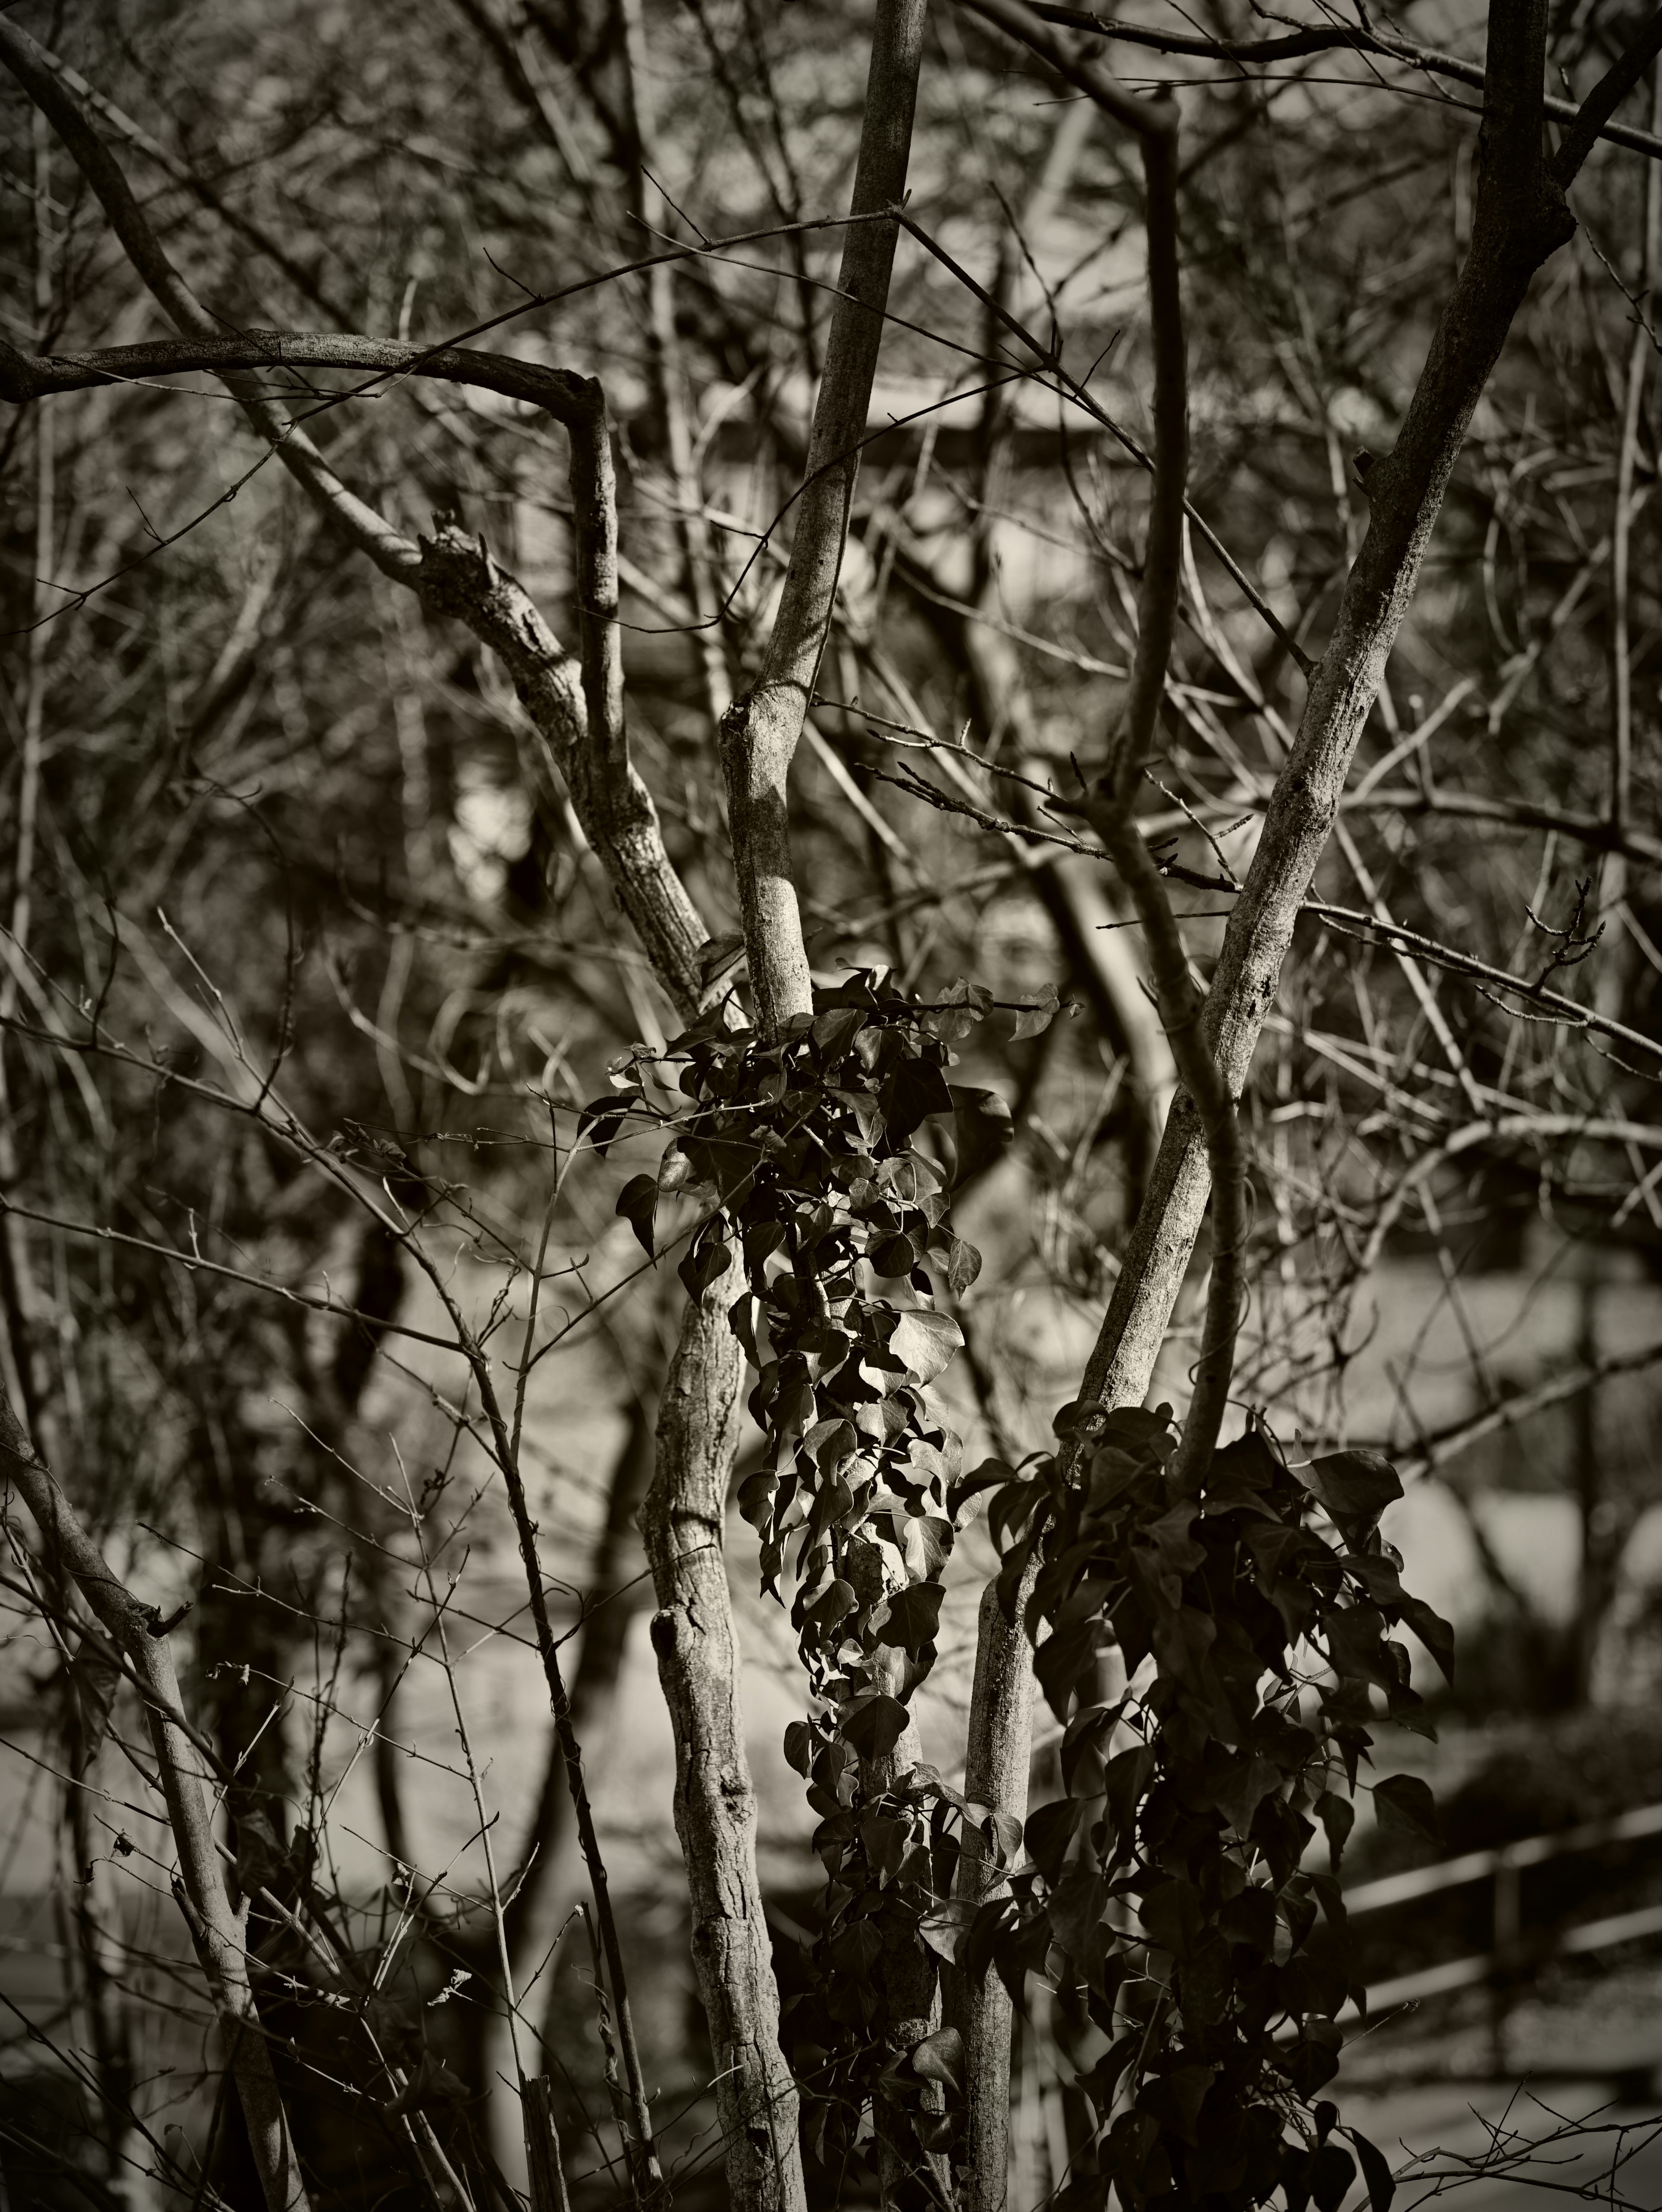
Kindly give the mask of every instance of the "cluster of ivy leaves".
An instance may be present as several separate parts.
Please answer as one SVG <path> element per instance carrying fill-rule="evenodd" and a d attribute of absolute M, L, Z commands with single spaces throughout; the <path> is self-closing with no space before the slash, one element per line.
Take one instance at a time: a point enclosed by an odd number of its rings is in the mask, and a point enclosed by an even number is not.
<path fill-rule="evenodd" d="M 1378 1706 L 1388 1720 L 1427 1731 L 1406 1649 L 1390 1632 L 1406 1624 L 1448 1672 L 1453 1642 L 1447 1623 L 1401 1587 L 1400 1558 L 1378 1532 L 1383 1508 L 1403 1492 L 1394 1469 L 1376 1454 L 1348 1450 L 1292 1464 L 1260 1425 L 1216 1454 L 1192 1495 L 1179 1493 L 1168 1471 L 1178 1441 L 1169 1411 L 1069 1407 L 1057 1418 L 1061 1449 L 1012 1474 L 990 1499 L 989 1524 L 1008 1546 L 999 1585 L 1008 1613 L 1036 1565 L 1026 1617 L 1040 1686 L 1060 1723 L 1064 1796 L 1032 1812 L 1000 1889 L 960 1929 L 956 1956 L 971 1975 L 995 1968 L 1015 1990 L 1035 1971 L 1081 1995 L 1106 2046 L 1080 2078 L 1097 2120 L 1093 2148 L 1075 2162 L 1058 2205 L 1101 2208 L 1111 2191 L 1125 2212 L 1248 2212 L 1281 2195 L 1290 2212 L 1336 2212 L 1361 2170 L 1375 2212 L 1386 2212 L 1393 2187 L 1385 2159 L 1318 2094 L 1337 2070 L 1345 2001 L 1361 2002 L 1337 1877 Z M 1381 1821 L 1434 1838 L 1434 1807 L 1423 1781 L 1395 1776 L 1372 1789 Z M 1117 1647 L 1128 1688 L 1102 1699 L 1102 1653 Z M 1319 1824 L 1325 1833 L 1327 1871 L 1305 1864 Z"/>
<path fill-rule="evenodd" d="M 920 1930 L 952 1885 L 964 1802 L 905 1753 L 909 1703 L 935 1661 L 944 1570 L 958 1528 L 989 1478 L 963 1474 L 961 1444 L 924 1396 L 964 1341 L 957 1322 L 936 1305 L 937 1283 L 955 1297 L 977 1279 L 981 1256 L 949 1224 L 951 1188 L 998 1153 L 1011 1133 L 1008 1110 L 995 1094 L 950 1082 L 954 1046 L 992 1011 L 990 994 L 965 981 L 923 1006 L 858 972 L 770 1044 L 707 1020 L 670 1047 L 690 1108 L 677 1118 L 660 1172 L 633 1178 L 617 1201 L 650 1252 L 661 1197 L 677 1188 L 711 1203 L 679 1268 L 695 1294 L 723 1278 L 739 1252 L 746 1284 L 729 1317 L 758 1374 L 749 1406 L 766 1439 L 767 1462 L 740 1485 L 739 1508 L 760 1534 L 763 1588 L 779 1597 L 783 1577 L 811 1692 L 808 1717 L 788 1731 L 786 1754 L 806 1779 L 829 1884 L 815 1989 L 797 2011 L 796 2057 L 809 2088 L 809 2148 L 843 2169 L 869 2137 L 873 2096 L 907 2107 L 925 2153 L 943 2149 L 954 2123 L 932 2109 L 955 2079 L 954 2038 L 897 2049 L 898 2021 L 927 2014 L 940 1961 Z M 1014 1036 L 1035 1036 L 1059 1010 L 1056 992 L 1015 1011 Z M 632 1091 L 588 1109 L 596 1132 L 646 1096 Z"/>
<path fill-rule="evenodd" d="M 1392 2185 L 1384 2159 L 1319 2094 L 1337 2069 L 1342 2007 L 1360 1997 L 1336 1875 L 1376 1717 L 1426 1728 L 1397 1626 L 1406 1624 L 1448 1671 L 1452 1635 L 1432 1609 L 1407 1594 L 1378 1520 L 1401 1486 L 1385 1461 L 1356 1451 L 1292 1463 L 1261 1424 L 1217 1453 L 1186 1496 L 1169 1473 L 1178 1438 L 1167 1409 L 1064 1407 L 1055 1454 L 963 1471 L 961 1446 L 924 1395 L 963 1341 L 935 1295 L 971 1286 L 981 1259 L 949 1224 L 951 1189 L 1008 1141 L 1009 1120 L 994 1095 L 951 1083 L 954 1044 L 991 1012 L 990 995 L 966 981 L 921 1005 L 858 973 L 770 1043 L 707 1019 L 669 1048 L 685 1099 L 657 1173 L 633 1177 L 617 1202 L 650 1254 L 661 1200 L 677 1190 L 705 1201 L 679 1272 L 698 1294 L 740 1261 L 745 1285 L 729 1316 L 758 1375 L 750 1401 L 768 1455 L 740 1486 L 740 1508 L 760 1534 L 764 1588 L 786 1583 L 812 1697 L 785 1749 L 807 1783 L 828 1880 L 825 1920 L 793 2037 L 809 2150 L 848 2176 L 868 2154 L 874 2100 L 907 2116 L 921 2164 L 945 2171 L 962 2120 L 961 2053 L 951 2032 L 924 2033 L 941 1960 L 975 1978 L 996 1970 L 1020 2003 L 1029 1972 L 1046 1978 L 1097 2032 L 1078 2078 L 1097 2124 L 1055 2202 L 1135 2212 L 1251 2212 L 1280 2195 L 1289 2212 L 1336 2212 L 1361 2168 L 1375 2212 L 1386 2212 Z M 965 1801 L 907 1753 L 908 1705 L 935 1661 L 944 1569 L 958 1531 L 988 1493 L 1007 1615 L 1032 1579 L 1024 1620 L 1042 1690 L 1062 1728 L 1063 1797 L 1032 1813 L 1022 1831 Z M 1434 1835 L 1426 1785 L 1401 1776 L 1373 1785 L 1382 1821 Z M 989 1887 L 981 1901 L 954 1895 L 965 1824 L 980 1828 Z M 598 1146 L 647 1098 L 632 1088 L 585 1109 Z M 1017 1014 L 1016 1036 L 1034 1035 L 1058 1010 L 1055 994 Z M 1129 1686 L 1110 1702 L 1099 1693 L 1111 1648 Z M 1305 1864 L 1321 1824 L 1329 1870 Z"/>

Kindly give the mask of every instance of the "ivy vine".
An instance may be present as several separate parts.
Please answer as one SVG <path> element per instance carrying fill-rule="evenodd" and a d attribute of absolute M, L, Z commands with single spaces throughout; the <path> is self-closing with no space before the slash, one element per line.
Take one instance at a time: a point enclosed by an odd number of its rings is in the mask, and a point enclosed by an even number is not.
<path fill-rule="evenodd" d="M 1318 2094 L 1337 2071 L 1345 2002 L 1362 2006 L 1337 1875 L 1378 1719 L 1430 1733 L 1397 1628 L 1407 1626 L 1450 1671 L 1452 1632 L 1431 1607 L 1402 1589 L 1400 1557 L 1379 1533 L 1379 1516 L 1403 1488 L 1387 1461 L 1361 1450 L 1292 1462 L 1262 1422 L 1215 1455 L 1197 1488 L 1180 1492 L 1168 1472 L 1179 1439 L 1169 1410 L 1072 1406 L 1057 1417 L 1061 1446 L 994 1492 L 989 1522 L 1008 1542 L 999 1583 L 1008 1611 L 1031 1563 L 1038 1570 L 1025 1613 L 1040 1686 L 1059 1723 L 1064 1796 L 1032 1813 L 1003 1895 L 981 1904 L 964 1931 L 959 1962 L 972 1975 L 995 1966 L 1014 1989 L 1030 1970 L 1078 1990 L 1108 2046 L 1081 2077 L 1098 2130 L 1056 2202 L 1066 2206 L 1164 2207 L 1245 2212 L 1282 2194 L 1289 2212 L 1336 2212 L 1361 2169 L 1375 2212 L 1386 2212 L 1392 2184 L 1383 2156 Z M 1435 1808 L 1424 1782 L 1401 1775 L 1372 1785 L 1381 1821 L 1435 1837 Z M 1111 1702 L 1098 1696 L 1100 1654 L 1116 1649 L 1129 1686 Z M 1327 1870 L 1306 1863 L 1320 1824 Z"/>
<path fill-rule="evenodd" d="M 952 1188 L 1008 1141 L 1009 1115 L 994 1094 L 950 1082 L 955 1044 L 993 1011 L 990 994 L 966 981 L 925 1005 L 857 973 L 770 1043 L 706 1019 L 668 1049 L 685 1097 L 657 1173 L 632 1177 L 617 1201 L 649 1255 L 663 1197 L 689 1191 L 707 1205 L 679 1271 L 696 1295 L 740 1265 L 745 1286 L 729 1316 L 757 1375 L 749 1403 L 767 1445 L 738 1503 L 760 1538 L 763 1588 L 788 1603 L 810 1685 L 808 1715 L 787 1730 L 786 1755 L 806 1780 L 829 1885 L 813 1989 L 794 2010 L 808 2149 L 845 2172 L 867 2156 L 877 2111 L 910 2130 L 922 2203 L 947 2194 L 963 2102 L 958 2038 L 931 2027 L 939 1972 L 1001 1973 L 1020 2005 L 1029 1972 L 1045 1978 L 1098 2032 L 1078 2078 L 1094 2120 L 1056 2201 L 1059 2206 L 1247 2212 L 1281 2195 L 1289 2212 L 1336 2212 L 1361 2170 L 1375 2212 L 1391 2197 L 1385 2161 L 1318 2094 L 1337 2069 L 1342 2008 L 1360 2000 L 1336 1876 L 1377 1719 L 1428 1728 L 1397 1628 L 1406 1625 L 1449 1670 L 1448 1626 L 1403 1589 L 1379 1516 L 1401 1486 L 1385 1461 L 1356 1451 L 1294 1462 L 1260 1420 L 1179 1490 L 1171 1409 L 1065 1407 L 1056 1453 L 965 1472 L 961 1444 L 925 1395 L 964 1341 L 936 1297 L 974 1283 L 981 1257 L 950 1225 Z M 1062 1798 L 1002 1825 L 909 1754 L 908 1705 L 935 1662 L 945 1568 L 958 1532 L 983 1502 L 1002 1556 L 999 1595 L 1011 1619 L 1021 1594 L 1040 1686 L 1062 1728 Z M 1398 1777 L 1372 1785 L 1380 1818 L 1432 1832 L 1435 1815 L 1424 1784 Z M 648 1098 L 636 1085 L 584 1110 L 598 1147 Z M 954 1893 L 966 1822 L 984 1838 L 983 1897 Z M 1016 1036 L 1035 1035 L 1059 1010 L 1056 993 L 1016 1012 Z M 1105 1652 L 1116 1650 L 1125 1688 L 1100 1695 Z M 1306 1864 L 1320 1824 L 1328 1869 Z"/>

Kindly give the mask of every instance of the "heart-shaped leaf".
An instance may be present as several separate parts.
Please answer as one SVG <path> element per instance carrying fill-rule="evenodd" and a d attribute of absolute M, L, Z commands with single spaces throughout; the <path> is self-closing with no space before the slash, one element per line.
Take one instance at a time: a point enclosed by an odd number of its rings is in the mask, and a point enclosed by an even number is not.
<path fill-rule="evenodd" d="M 1379 1454 L 1364 1450 L 1349 1450 L 1320 1456 L 1304 1468 L 1295 1470 L 1332 1518 L 1349 1530 L 1356 1524 L 1367 1525 L 1377 1520 L 1386 1506 L 1403 1495 L 1402 1482 L 1392 1465 Z"/>
<path fill-rule="evenodd" d="M 965 2077 L 965 2045 L 959 2030 L 949 2027 L 934 2032 L 913 2047 L 910 2054 L 911 2069 L 917 2077 L 941 2084 L 955 2097 L 962 2094 Z"/>
<path fill-rule="evenodd" d="M 616 1202 L 615 1212 L 618 1218 L 627 1219 L 648 1257 L 654 1255 L 654 1218 L 659 1191 L 658 1177 L 642 1173 L 630 1178 L 624 1186 Z"/>
<path fill-rule="evenodd" d="M 896 1698 L 880 1694 L 858 1703 L 843 1719 L 843 1733 L 847 1741 L 863 1759 L 873 1759 L 886 1757 L 904 1731 L 908 1721 L 907 1709 Z"/>
<path fill-rule="evenodd" d="M 944 1591 L 938 1583 L 917 1583 L 893 1594 L 889 1599 L 887 1620 L 874 1632 L 880 1644 L 904 1648 L 910 1657 L 917 1658 L 924 1647 L 935 1640 Z"/>
<path fill-rule="evenodd" d="M 1373 1786 L 1374 1806 L 1382 1828 L 1396 1830 L 1434 1844 L 1440 1843 L 1440 1832 L 1433 1792 L 1424 1780 L 1410 1775 L 1399 1775 L 1384 1779 Z"/>
<path fill-rule="evenodd" d="M 944 1370 L 964 1344 L 963 1334 L 957 1322 L 949 1316 L 923 1308 L 904 1311 L 899 1316 L 887 1346 L 891 1353 L 900 1360 L 915 1382 L 926 1385 Z"/>

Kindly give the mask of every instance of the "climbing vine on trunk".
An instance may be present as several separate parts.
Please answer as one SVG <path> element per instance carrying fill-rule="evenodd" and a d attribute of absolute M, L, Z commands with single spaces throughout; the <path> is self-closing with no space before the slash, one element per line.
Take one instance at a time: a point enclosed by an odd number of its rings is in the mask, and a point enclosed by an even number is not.
<path fill-rule="evenodd" d="M 1170 1412 L 1074 1404 L 1057 1417 L 1062 1450 L 1025 1468 L 993 1495 L 989 1521 L 1009 1543 L 999 1584 L 1008 1610 L 1031 1563 L 1038 1570 L 1024 1613 L 1039 1683 L 1064 1732 L 1060 1757 L 1066 1795 L 1030 1814 L 1006 1894 L 981 1905 L 964 1933 L 960 1960 L 971 1975 L 995 1966 L 1016 1990 L 1030 1969 L 1081 1992 L 1107 2048 L 1081 2079 L 1096 2118 L 1095 2138 L 1056 2203 L 1070 2206 L 1166 2207 L 1245 2212 L 1282 2191 L 1289 2212 L 1336 2212 L 1361 2166 L 1374 2212 L 1385 2212 L 1392 2189 L 1385 2159 L 1318 2094 L 1336 2072 L 1346 1999 L 1362 2006 L 1336 1875 L 1379 1717 L 1428 1733 L 1405 1647 L 1391 1632 L 1406 1625 L 1448 1670 L 1453 1647 L 1448 1624 L 1400 1585 L 1401 1558 L 1378 1532 L 1381 1512 L 1403 1490 L 1388 1462 L 1361 1450 L 1294 1461 L 1260 1421 L 1184 1484 Z M 1398 1776 L 1372 1785 L 1381 1819 L 1434 1835 L 1432 1796 L 1422 1781 Z M 1099 1653 L 1117 1648 L 1128 1686 L 1110 1703 L 1098 1698 Z M 1319 1825 L 1325 1832 L 1327 1870 L 1305 1863 Z"/>
<path fill-rule="evenodd" d="M 939 1962 L 920 1930 L 952 1885 L 963 1801 L 904 1754 L 910 1700 L 934 1663 L 945 1562 L 985 1475 L 963 1474 L 961 1443 L 924 1395 L 963 1342 L 959 1325 L 935 1304 L 938 1288 L 958 1295 L 976 1280 L 981 1258 L 948 1220 L 952 1186 L 998 1152 L 1010 1131 L 1008 1111 L 995 1094 L 949 1082 L 953 1048 L 993 1008 L 989 993 L 963 981 L 930 1005 L 910 1001 L 862 972 L 827 993 L 774 1044 L 727 1031 L 713 1016 L 669 1048 L 691 1103 L 657 1174 L 635 1176 L 617 1201 L 650 1252 L 661 1197 L 676 1188 L 713 1200 L 679 1269 L 694 1293 L 720 1279 L 738 1245 L 746 1282 L 730 1318 L 758 1374 L 749 1405 L 768 1442 L 767 1462 L 740 1486 L 739 1508 L 760 1534 L 763 1587 L 788 1602 L 811 1690 L 808 1717 L 790 1729 L 785 1747 L 821 1820 L 814 1841 L 831 1879 L 810 2017 L 796 2021 L 799 2063 L 811 2060 L 807 2139 L 839 2165 L 855 2152 L 873 2098 L 901 2106 L 925 2154 L 942 2148 L 953 2124 L 924 2088 L 931 2058 L 899 2031 L 927 2013 Z M 597 1132 L 647 1099 L 634 1088 L 588 1109 Z M 1056 993 L 1016 1012 L 1018 1035 L 1034 1035 L 1058 1010 Z M 953 2041 L 936 2038 L 937 2092 L 953 2076 Z"/>
<path fill-rule="evenodd" d="M 749 1401 L 768 1449 L 738 1501 L 760 1536 L 763 1587 L 789 1606 L 810 1686 L 808 1714 L 787 1732 L 786 1755 L 807 1780 L 829 1886 L 814 1987 L 796 2022 L 810 2147 L 841 2166 L 871 2139 L 874 2108 L 902 2117 L 916 2166 L 947 2185 L 961 2118 L 957 2037 L 932 2025 L 929 1998 L 944 1960 L 972 1977 L 999 1972 L 1018 2001 L 1031 1972 L 1081 1997 L 1105 2047 L 1081 2077 L 1097 2128 L 1059 2203 L 1159 2206 L 1336 2208 L 1361 2165 L 1377 2212 L 1391 2196 L 1385 2161 L 1318 2094 L 1336 2070 L 1341 2008 L 1360 1996 L 1336 1877 L 1378 1720 L 1426 1727 L 1399 1626 L 1452 1665 L 1448 1626 L 1400 1586 L 1400 1559 L 1378 1530 L 1401 1485 L 1385 1461 L 1360 1451 L 1294 1460 L 1263 1421 L 1184 1474 L 1171 1412 L 1075 1404 L 1058 1416 L 1056 1453 L 964 1471 L 961 1444 L 925 1395 L 963 1341 L 936 1297 L 973 1284 L 980 1256 L 950 1225 L 952 1188 L 997 1150 L 1006 1127 L 992 1095 L 951 1082 L 954 1044 L 992 1012 L 990 994 L 968 981 L 921 1004 L 861 972 L 767 1043 L 708 1018 L 668 1049 L 686 1098 L 657 1172 L 633 1177 L 617 1202 L 649 1253 L 667 1194 L 704 1201 L 679 1272 L 697 1293 L 741 1259 L 746 1285 L 729 1316 L 758 1375 Z M 1062 1727 L 1062 1798 L 1001 1827 L 907 1753 L 908 1706 L 934 1662 L 945 1567 L 959 1529 L 988 1493 L 1007 1614 L 1020 1604 L 1040 1686 Z M 1431 1830 L 1435 1817 L 1424 1784 L 1400 1777 L 1373 1786 L 1383 1817 Z M 981 1828 L 992 1895 L 954 1895 L 965 1821 Z M 600 1142 L 648 1101 L 635 1085 L 587 1109 Z M 1104 1651 L 1117 1649 L 1127 1687 L 1110 1703 L 1097 1695 Z M 1029 1035 L 1056 1012 L 1055 995 L 1016 1016 Z M 1320 1824 L 1328 1870 L 1304 1864 Z"/>

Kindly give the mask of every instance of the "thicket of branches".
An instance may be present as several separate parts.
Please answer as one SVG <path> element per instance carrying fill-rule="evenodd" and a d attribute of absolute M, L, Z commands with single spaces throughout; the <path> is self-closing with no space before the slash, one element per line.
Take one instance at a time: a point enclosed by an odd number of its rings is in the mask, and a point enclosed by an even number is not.
<path fill-rule="evenodd" d="M 1450 1641 L 1378 1529 L 1403 1480 L 1441 1480 L 1469 1510 L 1474 1448 L 1568 1408 L 1584 1553 L 1572 1627 L 1525 1635 L 1542 1703 L 1587 1696 L 1647 1470 L 1602 1449 L 1596 1409 L 1662 1357 L 1584 1339 L 1573 1365 L 1507 1386 L 1464 1322 L 1464 1280 L 1503 1262 L 1549 1281 L 1653 1272 L 1662 1222 L 1655 276 L 1662 246 L 1661 15 L 1498 0 L 1486 15 L 1148 9 L 1121 21 L 1016 0 L 875 9 L 472 0 L 420 10 L 61 4 L 0 15 L 9 280 L 0 337 L 7 683 L 0 1119 L 9 1769 L 52 1860 L 55 2007 L 11 2014 L 0 2155 L 46 2201 L 333 2204 L 641 2203 L 1004 2205 L 1014 2016 L 1040 2014 L 1068 2082 L 1051 2202 L 1171 2207 L 1390 2202 L 1386 2164 L 1325 2098 L 1354 1984 L 1336 1877 L 1378 1729 L 1418 1725 Z M 652 1601 L 705 2053 L 670 2110 L 625 1888 L 612 1893 L 582 1778 L 607 1759 L 630 1623 Z M 735 1607 L 749 1637 L 801 1646 L 790 1735 L 830 1881 L 807 1931 L 769 1935 L 741 1704 Z M 1385 1259 L 1412 1250 L 1441 1270 L 1434 1353 L 1470 1358 L 1470 1412 L 1428 1421 L 1409 1364 L 1391 1434 L 1358 1434 L 1346 1400 Z M 487 1669 L 510 1686 L 525 1764 L 505 1781 L 476 1743 Z M 1379 1790 L 1380 1817 L 1425 1827 L 1420 1788 Z M 1034 1651 L 1055 1746 L 1031 1759 Z M 1511 1668 L 1500 1565 L 1489 1673 Z"/>

